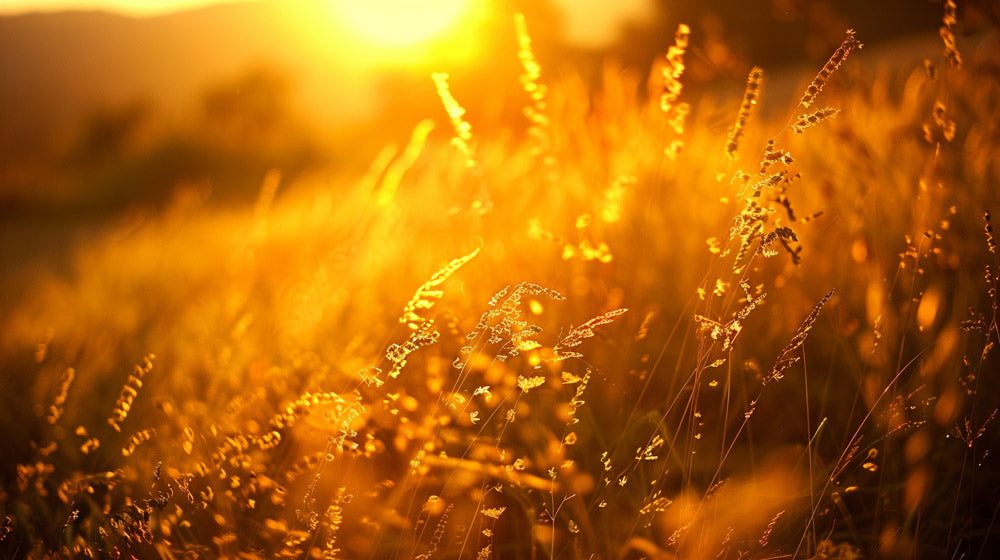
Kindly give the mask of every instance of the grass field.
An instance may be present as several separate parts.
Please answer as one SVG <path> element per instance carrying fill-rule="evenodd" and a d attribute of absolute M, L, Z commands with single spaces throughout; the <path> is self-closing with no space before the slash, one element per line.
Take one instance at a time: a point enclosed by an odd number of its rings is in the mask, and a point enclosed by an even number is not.
<path fill-rule="evenodd" d="M 378 154 L 366 175 L 313 174 L 285 184 L 278 169 L 266 174 L 255 205 L 212 205 L 199 185 L 181 186 L 160 210 L 117 214 L 68 245 L 65 220 L 36 215 L 4 229 L 5 292 L 0 330 L 2 468 L 0 472 L 0 556 L 14 558 L 798 558 L 993 558 L 1000 543 L 997 409 L 1000 405 L 997 254 L 988 211 L 1000 208 L 1000 59 L 994 37 L 960 54 L 944 41 L 928 63 L 874 70 L 851 32 L 815 78 L 804 77 L 793 95 L 771 92 L 768 72 L 751 70 L 746 90 L 685 94 L 686 29 L 647 76 L 609 66 L 596 90 L 570 75 L 550 76 L 534 59 L 524 20 L 516 18 L 524 73 L 506 94 L 526 108 L 522 119 L 481 125 L 461 108 L 466 92 L 435 74 L 443 112 L 413 116 L 414 135 Z"/>

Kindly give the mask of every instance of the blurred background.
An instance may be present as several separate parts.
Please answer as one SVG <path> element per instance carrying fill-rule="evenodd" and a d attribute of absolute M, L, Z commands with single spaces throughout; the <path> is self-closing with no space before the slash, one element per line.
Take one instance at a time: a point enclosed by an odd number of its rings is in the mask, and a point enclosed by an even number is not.
<path fill-rule="evenodd" d="M 596 84 L 604 67 L 647 75 L 652 61 L 665 52 L 680 21 L 694 29 L 684 82 L 691 99 L 708 90 L 739 92 L 751 64 L 763 66 L 775 85 L 788 75 L 792 88 L 822 63 L 850 27 L 855 27 L 870 53 L 861 64 L 909 64 L 939 51 L 940 2 L 927 0 L 842 1 L 768 0 L 734 1 L 631 0 L 612 2 L 593 0 L 283 0 L 279 2 L 8 0 L 0 5 L 0 241 L 5 270 L 22 269 L 39 259 L 49 259 L 96 224 L 127 211 L 161 208 L 180 192 L 196 192 L 210 204 L 252 203 L 267 169 L 280 169 L 286 184 L 309 173 L 361 174 L 387 142 L 403 142 L 420 119 L 445 117 L 429 75 L 433 70 L 452 73 L 452 87 L 477 131 L 498 134 L 521 110 L 517 79 L 520 72 L 511 13 L 524 12 L 545 81 L 578 80 Z M 999 20 L 995 2 L 962 2 L 962 33 L 973 35 Z"/>
<path fill-rule="evenodd" d="M 209 183 L 218 202 L 252 198 L 264 170 L 279 166 L 288 178 L 315 167 L 365 166 L 386 140 L 406 135 L 416 121 L 442 113 L 428 73 L 438 71 L 452 72 L 458 92 L 474 83 L 478 91 L 462 100 L 473 115 L 486 120 L 519 108 L 502 106 L 501 98 L 511 90 L 519 71 L 510 13 L 525 12 L 537 54 L 548 77 L 570 70 L 595 77 L 606 58 L 643 71 L 672 43 L 675 26 L 684 21 L 694 29 L 685 83 L 690 90 L 722 81 L 738 90 L 751 63 L 772 71 L 798 66 L 815 68 L 839 42 L 845 28 L 855 27 L 869 48 L 903 42 L 917 34 L 931 41 L 941 16 L 941 3 L 927 0 L 844 1 L 766 0 L 736 1 L 600 0 L 472 0 L 216 2 L 172 0 L 157 2 L 7 0 L 0 7 L 0 116 L 0 212 L 6 217 L 42 202 L 112 211 L 136 203 L 161 203 L 178 184 Z M 962 2 L 967 33 L 998 18 L 995 4 Z"/>

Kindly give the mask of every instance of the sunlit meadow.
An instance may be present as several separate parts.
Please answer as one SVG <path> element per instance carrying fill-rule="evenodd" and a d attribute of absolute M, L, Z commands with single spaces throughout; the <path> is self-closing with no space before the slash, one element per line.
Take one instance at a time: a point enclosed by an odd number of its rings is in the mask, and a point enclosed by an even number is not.
<path fill-rule="evenodd" d="M 670 46 L 647 70 L 606 65 L 596 85 L 573 73 L 549 71 L 534 52 L 531 18 L 508 14 L 518 45 L 507 54 L 518 67 L 502 94 L 519 112 L 476 115 L 465 101 L 481 94 L 447 72 L 428 74 L 423 86 L 441 99 L 437 113 L 410 115 L 413 131 L 380 150 L 365 171 L 295 176 L 275 167 L 250 185 L 257 193 L 253 204 L 211 205 L 199 184 L 180 184 L 156 212 L 124 213 L 70 248 L 63 267 L 26 272 L 0 320 L 3 455 L 0 494 L 0 555 L 12 558 L 582 558 L 720 559 L 995 558 L 1000 475 L 996 465 L 998 388 L 998 256 L 989 212 L 1000 207 L 1000 87 L 997 48 L 986 40 L 961 50 L 954 40 L 955 4 L 948 0 L 932 58 L 903 67 L 866 63 L 865 37 L 846 29 L 824 65 L 772 88 L 768 70 L 748 68 L 745 87 L 687 92 L 685 72 L 698 26 L 679 24 Z"/>

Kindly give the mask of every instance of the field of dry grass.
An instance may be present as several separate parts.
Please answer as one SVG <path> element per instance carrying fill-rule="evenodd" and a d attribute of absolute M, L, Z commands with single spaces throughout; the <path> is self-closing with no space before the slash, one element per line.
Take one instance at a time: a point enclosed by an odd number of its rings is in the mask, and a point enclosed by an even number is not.
<path fill-rule="evenodd" d="M 996 463 L 998 389 L 998 259 L 988 211 L 1000 207 L 1000 57 L 993 37 L 958 55 L 945 44 L 926 65 L 876 70 L 864 65 L 863 37 L 848 36 L 814 80 L 788 99 L 771 97 L 768 72 L 752 70 L 747 89 L 693 98 L 684 92 L 685 29 L 646 78 L 611 66 L 594 92 L 572 76 L 551 77 L 534 61 L 526 23 L 518 18 L 524 73 L 508 94 L 525 106 L 524 119 L 479 131 L 461 107 L 465 92 L 435 74 L 445 111 L 417 124 L 411 138 L 380 153 L 365 176 L 305 176 L 286 186 L 277 170 L 266 176 L 254 206 L 211 207 L 197 186 L 181 187 L 161 212 L 122 216 L 69 248 L 62 270 L 30 270 L 0 317 L 1 398 L 0 555 L 13 558 L 798 558 L 990 558 L 997 553 L 1000 475 Z"/>

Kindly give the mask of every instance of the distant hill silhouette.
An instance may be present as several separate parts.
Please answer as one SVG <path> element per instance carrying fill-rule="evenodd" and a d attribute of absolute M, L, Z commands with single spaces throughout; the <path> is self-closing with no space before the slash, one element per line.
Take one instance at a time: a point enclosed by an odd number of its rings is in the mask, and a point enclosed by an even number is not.
<path fill-rule="evenodd" d="M 58 127 L 81 117 L 98 104 L 113 105 L 139 97 L 149 98 L 159 105 L 174 110 L 184 110 L 205 84 L 231 77 L 254 65 L 270 65 L 292 69 L 306 59 L 328 66 L 331 75 L 344 74 L 343 61 L 329 45 L 324 53 L 302 41 L 293 10 L 284 9 L 280 3 L 261 2 L 223 5 L 170 15 L 148 18 L 133 18 L 101 12 L 76 12 L 33 14 L 0 18 L 0 66 L 5 72 L 0 84 L 0 101 L 7 131 L 18 133 L 20 143 L 48 136 Z M 331 103 L 344 102 L 331 92 Z"/>

